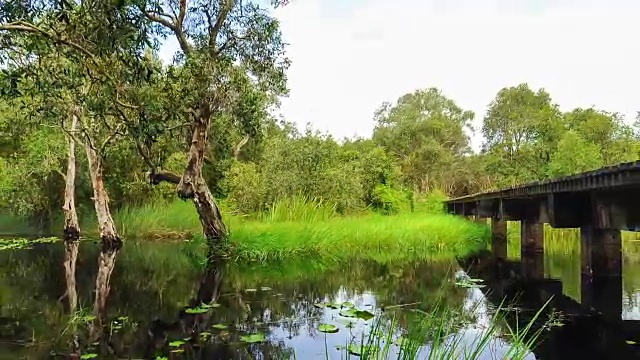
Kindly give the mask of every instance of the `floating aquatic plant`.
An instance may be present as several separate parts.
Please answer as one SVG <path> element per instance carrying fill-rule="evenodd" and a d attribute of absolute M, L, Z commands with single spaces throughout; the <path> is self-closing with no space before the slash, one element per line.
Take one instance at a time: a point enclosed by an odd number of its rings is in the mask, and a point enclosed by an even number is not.
<path fill-rule="evenodd" d="M 336 333 L 340 330 L 339 329 L 337 326 L 329 324 L 321 324 L 318 326 L 318 330 L 321 332 L 328 333 Z"/>
<path fill-rule="evenodd" d="M 264 342 L 266 339 L 263 333 L 257 333 L 253 334 L 240 336 L 240 340 L 247 343 L 255 343 Z"/>

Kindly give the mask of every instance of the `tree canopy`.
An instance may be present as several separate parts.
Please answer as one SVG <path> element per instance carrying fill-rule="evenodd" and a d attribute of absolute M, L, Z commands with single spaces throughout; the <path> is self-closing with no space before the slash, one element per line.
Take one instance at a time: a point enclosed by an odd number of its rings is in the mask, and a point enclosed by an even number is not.
<path fill-rule="evenodd" d="M 91 210 L 92 187 L 91 164 L 96 165 L 111 206 L 118 208 L 171 200 L 174 194 L 192 201 L 212 239 L 226 233 L 215 199 L 225 199 L 234 211 L 249 213 L 264 211 L 280 198 L 301 195 L 333 202 L 340 212 L 348 213 L 370 208 L 386 213 L 408 206 L 427 193 L 438 192 L 455 196 L 583 171 L 620 162 L 637 160 L 640 152 L 638 124 L 628 124 L 620 114 L 593 108 L 562 111 L 546 90 L 519 84 L 501 89 L 489 104 L 477 134 L 471 125 L 477 114 L 465 109 L 437 88 L 422 88 L 380 105 L 373 115 L 375 128 L 371 138 L 338 140 L 310 129 L 300 132 L 289 122 L 281 122 L 270 115 L 287 93 L 287 70 L 290 64 L 278 22 L 263 3 L 227 0 L 215 1 L 138 0 L 107 2 L 99 1 L 68 2 L 8 0 L 0 8 L 0 170 L 0 207 L 14 213 L 53 222 L 60 206 L 65 175 L 68 139 L 74 139 L 85 151 L 78 154 L 77 194 L 81 211 Z M 173 61 L 164 64 L 158 57 L 159 44 L 171 39 L 179 45 Z M 483 136 L 482 151 L 471 151 L 470 135 Z M 70 131 L 71 118 L 78 117 L 79 128 Z M 272 1 L 271 6 L 283 6 L 285 1 Z"/>

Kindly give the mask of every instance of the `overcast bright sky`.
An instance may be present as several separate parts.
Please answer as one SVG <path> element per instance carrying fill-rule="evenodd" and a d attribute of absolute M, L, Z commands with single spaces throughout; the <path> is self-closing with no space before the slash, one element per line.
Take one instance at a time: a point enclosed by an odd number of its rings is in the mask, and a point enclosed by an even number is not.
<path fill-rule="evenodd" d="M 624 113 L 630 122 L 640 108 L 640 0 L 303 0 L 291 0 L 291 4 L 274 12 L 280 20 L 292 65 L 289 71 L 290 98 L 284 99 L 281 111 L 284 117 L 303 126 L 308 122 L 315 128 L 332 134 L 339 138 L 356 135 L 369 136 L 373 128 L 372 113 L 384 101 L 395 101 L 399 96 L 419 88 L 438 87 L 461 106 L 476 112 L 476 125 L 480 124 L 487 105 L 501 88 L 527 82 L 534 88 L 545 87 L 562 110 L 593 106 L 606 110 Z M 478 148 L 481 138 L 474 136 L 474 147 Z"/>

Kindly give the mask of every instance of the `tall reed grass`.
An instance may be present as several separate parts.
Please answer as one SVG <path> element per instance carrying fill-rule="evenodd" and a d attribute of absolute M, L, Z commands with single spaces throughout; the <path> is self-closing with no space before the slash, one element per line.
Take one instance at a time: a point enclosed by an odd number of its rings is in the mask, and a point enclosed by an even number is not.
<path fill-rule="evenodd" d="M 297 257 L 318 257 L 338 259 L 349 257 L 369 258 L 383 260 L 391 257 L 395 258 L 420 259 L 463 255 L 486 247 L 488 236 L 488 229 L 452 216 L 441 215 L 403 214 L 394 216 L 371 215 L 357 218 L 334 218 L 330 220 L 309 222 L 277 222 L 273 223 L 255 222 L 248 222 L 232 229 L 230 238 L 233 248 L 233 253 L 237 260 L 260 261 L 279 261 Z"/>
<path fill-rule="evenodd" d="M 337 215 L 335 205 L 318 200 L 299 197 L 282 200 L 274 204 L 267 212 L 256 217 L 239 216 L 223 208 L 224 218 L 230 229 L 231 256 L 237 261 L 278 261 L 304 257 L 325 257 L 331 259 L 342 259 L 355 256 L 375 259 L 394 258 L 428 258 L 461 255 L 486 247 L 488 236 L 488 228 L 459 218 L 443 214 L 411 213 L 389 216 L 370 213 L 362 216 L 346 217 Z M 173 239 L 198 238 L 202 230 L 195 210 L 190 202 L 175 202 L 167 204 L 154 204 L 136 208 L 124 208 L 113 215 L 120 233 L 129 238 Z"/>
<path fill-rule="evenodd" d="M 436 306 L 429 311 L 417 311 L 417 317 L 402 330 L 394 315 L 390 319 L 382 316 L 376 318 L 367 332 L 345 344 L 346 359 L 380 360 L 384 359 L 413 360 L 417 359 L 434 360 L 462 359 L 466 360 L 489 359 L 502 359 L 519 360 L 533 357 L 532 351 L 543 332 L 551 326 L 551 320 L 540 321 L 549 304 L 548 300 L 523 327 L 511 326 L 505 319 L 505 311 L 502 303 L 489 318 L 488 323 L 479 328 L 473 329 L 460 322 L 460 316 L 465 310 L 456 308 Z M 480 305 L 481 300 L 471 307 L 473 308 Z"/>
<path fill-rule="evenodd" d="M 265 212 L 258 215 L 259 220 L 271 223 L 278 222 L 289 222 L 293 221 L 306 222 L 314 222 L 330 220 L 338 215 L 337 210 L 337 205 L 319 198 L 309 198 L 300 196 L 281 199 L 276 202 Z"/>

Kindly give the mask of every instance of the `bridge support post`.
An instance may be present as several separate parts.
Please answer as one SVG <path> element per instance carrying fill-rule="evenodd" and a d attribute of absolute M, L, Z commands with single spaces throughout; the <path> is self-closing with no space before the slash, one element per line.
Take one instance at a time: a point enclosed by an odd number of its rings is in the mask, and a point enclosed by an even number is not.
<path fill-rule="evenodd" d="M 581 227 L 581 302 L 585 307 L 592 308 L 601 313 L 604 318 L 615 321 L 620 321 L 622 312 L 622 253 L 621 234 L 620 230 L 598 229 L 590 225 Z"/>
<path fill-rule="evenodd" d="M 544 278 L 544 231 L 543 224 L 535 220 L 526 219 L 521 221 L 521 260 L 523 264 L 525 277 L 538 280 Z"/>
<path fill-rule="evenodd" d="M 492 242 L 492 249 L 493 253 L 496 258 L 507 259 L 507 222 L 494 217 L 491 220 Z"/>

